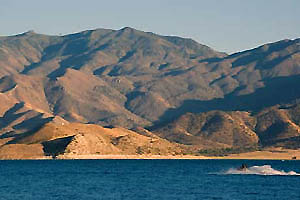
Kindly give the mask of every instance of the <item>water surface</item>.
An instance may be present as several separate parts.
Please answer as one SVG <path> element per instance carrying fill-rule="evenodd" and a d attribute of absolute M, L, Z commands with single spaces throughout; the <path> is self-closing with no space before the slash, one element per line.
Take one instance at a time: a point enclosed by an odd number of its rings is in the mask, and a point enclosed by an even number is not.
<path fill-rule="evenodd" d="M 132 200 L 151 199 L 162 199 L 171 200 L 178 199 L 182 200 L 205 199 L 247 200 L 258 199 L 262 200 L 277 199 L 300 199 L 300 177 L 293 173 L 289 174 L 292 171 L 300 173 L 300 161 L 265 161 L 261 160 L 257 161 L 243 160 L 37 160 L 35 161 L 0 161 L 0 199 L 21 199 L 25 200 L 38 199 L 128 199 Z M 235 169 L 243 163 L 245 163 L 250 167 L 261 167 L 260 171 L 269 168 L 271 174 L 249 173 L 233 173 Z M 284 174 L 276 175 L 277 172 L 281 172 Z"/>

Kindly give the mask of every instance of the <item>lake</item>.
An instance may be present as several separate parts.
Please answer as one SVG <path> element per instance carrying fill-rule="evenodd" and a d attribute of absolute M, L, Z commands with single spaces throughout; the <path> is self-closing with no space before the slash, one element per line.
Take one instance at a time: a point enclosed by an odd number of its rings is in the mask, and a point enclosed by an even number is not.
<path fill-rule="evenodd" d="M 24 200 L 41 199 L 123 199 L 137 200 L 146 199 L 158 199 L 171 200 L 178 199 L 182 200 L 205 199 L 251 200 L 255 199 L 264 200 L 300 199 L 300 175 L 300 161 L 280 161 L 258 160 L 31 160 L 27 161 L 0 161 L 0 199 L 20 199 Z M 243 163 L 247 164 L 250 169 L 246 172 L 234 170 Z"/>

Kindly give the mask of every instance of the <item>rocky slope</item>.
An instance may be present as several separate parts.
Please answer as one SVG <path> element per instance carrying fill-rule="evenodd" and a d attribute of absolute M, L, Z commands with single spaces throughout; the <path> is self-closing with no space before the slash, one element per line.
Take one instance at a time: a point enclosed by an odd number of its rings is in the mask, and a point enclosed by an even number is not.
<path fill-rule="evenodd" d="M 284 106 L 275 106 L 264 109 L 256 113 L 251 113 L 244 111 L 212 111 L 198 114 L 188 113 L 169 123 L 153 130 L 155 134 L 174 142 L 188 145 L 193 144 L 203 144 L 205 148 L 209 149 L 220 148 L 221 144 L 225 148 L 248 148 L 261 146 L 264 147 L 275 146 L 287 148 L 300 148 L 300 125 L 299 121 L 300 111 L 299 113 L 300 103 Z"/>
<path fill-rule="evenodd" d="M 21 102 L 32 105 L 33 109 L 37 109 L 43 112 L 58 115 L 69 121 L 98 123 L 104 125 L 115 125 L 127 127 L 138 125 L 149 125 L 159 117 L 171 105 L 157 92 L 146 92 L 148 86 L 157 80 L 161 80 L 165 72 L 169 73 L 179 68 L 190 68 L 199 58 L 220 57 L 226 55 L 215 51 L 190 39 L 160 36 L 152 33 L 147 33 L 129 28 L 125 28 L 117 31 L 101 29 L 63 36 L 62 37 L 41 35 L 33 32 L 28 32 L 20 35 L 0 38 L 0 82 L 2 95 L 12 97 L 12 101 Z M 157 103 L 161 105 L 161 112 L 149 111 L 143 112 L 144 108 L 138 101 L 150 97 L 148 107 Z M 8 109 L 4 108 L 2 112 Z M 36 85 L 36 89 L 32 90 Z"/>

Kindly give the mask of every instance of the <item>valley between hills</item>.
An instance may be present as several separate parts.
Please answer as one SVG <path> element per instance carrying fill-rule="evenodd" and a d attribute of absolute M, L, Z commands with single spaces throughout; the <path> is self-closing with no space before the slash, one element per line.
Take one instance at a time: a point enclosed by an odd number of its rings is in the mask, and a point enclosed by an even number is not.
<path fill-rule="evenodd" d="M 149 32 L 141 31 L 128 27 L 118 30 L 102 29 L 90 30 L 62 36 L 52 36 L 40 34 L 31 31 L 17 35 L 0 37 L 0 159 L 33 159 L 56 158 L 66 159 L 85 158 L 189 158 L 230 158 L 289 159 L 293 157 L 300 158 L 300 38 L 292 40 L 286 39 L 229 55 L 198 43 L 194 40 L 175 36 L 163 36 Z"/>

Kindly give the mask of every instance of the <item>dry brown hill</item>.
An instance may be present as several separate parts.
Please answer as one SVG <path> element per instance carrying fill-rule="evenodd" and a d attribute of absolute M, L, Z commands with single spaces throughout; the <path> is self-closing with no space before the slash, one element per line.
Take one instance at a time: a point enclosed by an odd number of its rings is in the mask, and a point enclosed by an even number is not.
<path fill-rule="evenodd" d="M 222 111 L 213 111 L 197 114 L 188 113 L 169 123 L 153 130 L 155 134 L 172 141 L 184 144 L 192 144 L 196 145 L 203 144 L 211 144 L 204 146 L 208 149 L 220 148 L 220 144 L 222 144 L 228 148 L 243 148 L 259 146 L 263 147 L 274 146 L 289 148 L 300 148 L 300 127 L 299 118 L 300 114 L 299 109 L 299 103 L 286 106 L 287 107 L 277 106 L 264 109 L 257 113 L 253 113 L 237 111 L 226 112 Z"/>
<path fill-rule="evenodd" d="M 256 145 L 258 142 L 258 138 L 256 134 L 251 126 L 250 127 L 251 123 L 255 123 L 253 118 L 246 112 L 232 112 L 214 111 L 210 111 L 210 112 L 198 114 L 186 113 L 188 114 L 183 115 L 174 121 L 162 127 L 155 130 L 156 134 L 166 139 L 184 144 L 192 144 L 196 145 L 201 144 L 209 144 L 206 148 L 231 147 L 243 147 Z"/>
<path fill-rule="evenodd" d="M 0 159 L 8 159 L 41 158 L 44 156 L 49 156 L 54 157 L 60 155 L 74 155 L 78 156 L 83 155 L 176 155 L 185 153 L 188 148 L 178 144 L 172 143 L 166 140 L 162 139 L 155 135 L 147 136 L 122 128 L 115 128 L 111 129 L 102 127 L 98 125 L 73 123 L 55 123 L 51 122 L 44 125 L 37 131 L 28 133 L 5 139 L 4 138 L 0 139 L 2 145 L 0 148 Z"/>

